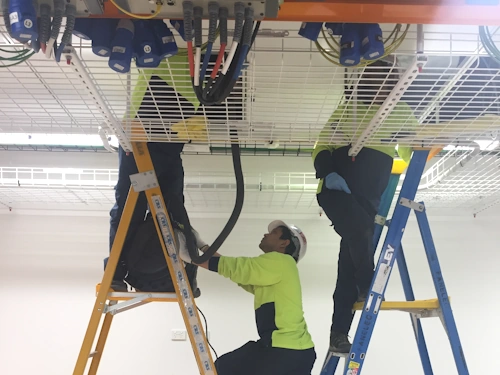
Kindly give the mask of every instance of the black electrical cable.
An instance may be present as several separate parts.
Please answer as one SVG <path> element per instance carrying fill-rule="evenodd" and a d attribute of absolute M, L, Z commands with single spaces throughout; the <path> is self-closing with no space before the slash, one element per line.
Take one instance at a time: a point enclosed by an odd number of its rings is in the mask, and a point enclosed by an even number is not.
<path fill-rule="evenodd" d="M 233 76 L 236 69 L 241 56 L 242 50 L 242 44 L 238 44 L 233 60 L 228 70 L 224 76 L 221 72 L 215 81 L 211 82 L 210 86 L 208 90 L 204 90 L 203 94 L 203 101 L 206 105 L 210 105 L 219 104 L 227 98 L 223 95 L 227 90 L 230 86 L 229 94 L 232 90 L 234 84 L 231 85 Z M 245 26 L 242 33 L 242 40 L 245 36 Z"/>
<path fill-rule="evenodd" d="M 230 77 L 231 81 L 224 91 L 219 97 L 215 99 L 217 104 L 223 101 L 224 101 L 233 89 L 237 81 L 237 79 L 232 79 L 231 77 L 233 76 L 234 72 L 237 68 L 236 63 L 235 65 L 230 67 L 228 75 Z M 248 52 L 250 51 L 253 45 L 257 35 L 260 27 L 261 21 L 257 21 L 251 37 Z M 247 55 L 243 58 L 246 59 Z M 245 30 L 246 32 L 246 27 Z"/>
<path fill-rule="evenodd" d="M 171 205 L 178 205 L 173 211 L 178 214 L 178 222 L 184 227 L 183 232 L 186 238 L 186 243 L 191 260 L 193 264 L 200 264 L 209 260 L 217 251 L 231 232 L 235 225 L 238 219 L 242 209 L 244 200 L 244 181 L 241 163 L 239 144 L 235 141 L 231 146 L 233 165 L 236 182 L 236 196 L 235 205 L 228 221 L 222 231 L 209 248 L 204 254 L 200 257 L 195 238 L 191 230 L 191 226 L 189 218 L 183 203 L 172 200 Z"/>
<path fill-rule="evenodd" d="M 224 91 L 220 97 L 216 99 L 219 100 L 215 103 L 219 104 L 227 98 L 230 94 L 234 88 L 235 85 L 237 81 L 237 79 L 231 79 L 231 81 Z M 257 21 L 257 22 L 253 31 L 251 39 L 249 51 L 253 45 L 255 39 L 259 30 L 260 26 L 260 21 Z M 235 68 L 231 71 L 230 72 L 231 76 L 232 76 L 234 72 Z M 245 58 L 246 60 L 246 55 Z"/>
<path fill-rule="evenodd" d="M 232 143 L 231 147 L 233 163 L 236 181 L 236 190 L 237 188 L 235 205 L 232 213 L 226 225 L 216 239 L 205 253 L 200 258 L 200 260 L 194 263 L 202 263 L 212 257 L 217 251 L 231 232 L 235 225 L 238 219 L 242 209 L 244 200 L 244 181 L 241 164 L 240 151 L 239 143 Z M 206 257 L 206 259 L 202 258 Z"/>
<path fill-rule="evenodd" d="M 238 44 L 233 60 L 233 62 L 225 75 L 220 74 L 215 81 L 211 83 L 209 90 L 204 90 L 202 100 L 204 105 L 210 105 L 219 104 L 227 98 L 222 95 L 228 90 L 226 90 L 230 85 L 232 89 L 228 92 L 231 92 L 234 84 L 231 86 L 232 77 L 237 66 L 237 62 L 240 58 L 241 53 L 242 49 L 242 45 Z M 243 31 L 242 37 L 244 37 L 244 33 Z M 234 62 L 236 59 L 236 63 Z"/>
<path fill-rule="evenodd" d="M 216 351 L 210 342 L 209 338 L 208 337 L 208 325 L 207 320 L 205 316 L 199 307 L 197 306 L 198 311 L 199 311 L 203 318 L 205 323 L 205 331 L 207 336 L 207 340 L 208 344 L 214 353 L 217 360 L 219 358 Z"/>
<path fill-rule="evenodd" d="M 200 88 L 201 94 L 201 99 L 200 96 L 200 92 L 197 92 L 197 96 L 201 104 L 208 105 L 220 104 L 228 97 L 237 81 L 238 80 L 233 78 L 235 70 L 239 68 L 237 63 L 240 59 L 243 48 L 243 44 L 239 44 L 234 57 L 233 62 L 225 75 L 220 74 L 214 82 L 210 79 L 203 92 Z M 250 51 L 260 28 L 261 21 L 257 21 L 254 28 L 247 53 Z M 245 27 L 241 38 L 244 39 L 249 27 Z M 243 58 L 246 59 L 246 54 Z"/>

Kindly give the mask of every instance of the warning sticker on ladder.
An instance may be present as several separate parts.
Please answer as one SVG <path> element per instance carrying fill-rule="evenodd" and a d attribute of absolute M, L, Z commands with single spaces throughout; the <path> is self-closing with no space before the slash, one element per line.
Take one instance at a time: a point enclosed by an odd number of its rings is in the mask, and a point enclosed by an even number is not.
<path fill-rule="evenodd" d="M 390 272 L 391 268 L 389 265 L 382 263 L 380 265 L 374 281 L 372 290 L 378 294 L 382 294 L 386 285 L 388 282 Z"/>
<path fill-rule="evenodd" d="M 348 368 L 347 375 L 357 375 L 359 370 L 360 364 L 360 363 L 352 361 L 349 361 L 348 366 Z"/>

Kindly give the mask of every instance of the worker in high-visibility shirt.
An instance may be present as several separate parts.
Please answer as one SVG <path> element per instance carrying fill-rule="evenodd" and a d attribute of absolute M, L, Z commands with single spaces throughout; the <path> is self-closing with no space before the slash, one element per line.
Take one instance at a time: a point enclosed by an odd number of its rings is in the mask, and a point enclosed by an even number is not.
<path fill-rule="evenodd" d="M 297 264 L 305 254 L 307 245 L 306 238 L 298 227 L 279 221 L 272 221 L 268 227 L 268 232 L 261 241 L 259 247 L 265 253 L 256 257 L 234 257 L 222 256 L 217 253 L 208 261 L 199 266 L 224 276 L 254 295 L 254 305 L 257 329 L 260 339 L 256 341 L 250 341 L 241 347 L 220 357 L 215 363 L 218 375 L 310 375 L 316 359 L 314 345 L 305 320 L 302 305 L 302 292 Z M 179 243 L 179 255 L 186 263 L 191 263 L 184 235 L 181 231 L 175 230 Z M 198 249 L 205 251 L 209 248 L 194 229 Z"/>
<path fill-rule="evenodd" d="M 336 287 L 333 295 L 334 307 L 330 337 L 330 352 L 349 353 L 351 346 L 348 336 L 354 315 L 352 311 L 353 303 L 365 301 L 374 273 L 374 256 L 373 239 L 375 226 L 374 222 L 382 196 L 387 186 L 396 152 L 408 163 L 412 152 L 411 148 L 379 144 L 366 146 L 354 157 L 347 155 L 351 145 L 330 144 L 332 139 L 342 138 L 356 141 L 374 116 L 397 82 L 398 74 L 394 73 L 394 60 L 381 60 L 365 68 L 357 87 L 357 100 L 341 104 L 333 114 L 321 133 L 312 155 L 316 172 L 316 178 L 320 179 L 317 192 L 317 201 L 341 238 Z M 393 109 L 385 122 L 407 129 L 418 125 L 410 107 L 401 100 Z M 377 134 L 377 139 L 395 140 L 400 134 L 391 132 L 399 128 L 395 126 L 392 130 L 381 128 Z"/>
<path fill-rule="evenodd" d="M 146 69 L 139 76 L 132 95 L 130 113 L 126 114 L 137 127 L 144 129 L 145 136 L 161 137 L 171 140 L 176 140 L 175 124 L 187 119 L 194 118 L 200 104 L 191 87 L 188 60 L 187 56 L 180 56 L 176 55 L 162 62 L 158 68 Z M 148 142 L 147 145 L 164 200 L 170 213 L 175 217 L 176 208 L 184 204 L 184 170 L 181 156 L 186 140 L 179 140 L 179 142 Z M 115 187 L 115 202 L 110 212 L 109 248 L 111 250 L 125 205 L 131 184 L 130 175 L 139 173 L 133 153 L 126 153 L 120 145 L 118 152 L 118 158 L 119 170 L 117 183 Z M 134 236 L 138 227 L 144 223 L 147 210 L 147 199 L 145 193 L 140 192 L 132 217 L 126 240 L 127 245 Z M 123 251 L 112 281 L 112 289 L 116 291 L 127 291 L 126 279 L 129 265 L 126 264 L 127 254 Z M 171 65 L 175 68 L 176 74 L 172 74 Z M 108 258 L 103 261 L 106 268 Z M 194 290 L 196 296 L 200 291 Z"/>

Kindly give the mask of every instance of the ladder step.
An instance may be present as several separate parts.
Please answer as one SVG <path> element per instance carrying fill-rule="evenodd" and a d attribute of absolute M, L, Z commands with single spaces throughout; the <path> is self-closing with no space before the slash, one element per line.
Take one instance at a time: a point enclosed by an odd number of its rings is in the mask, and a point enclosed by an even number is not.
<path fill-rule="evenodd" d="M 142 300 L 145 302 L 176 302 L 178 301 L 176 293 L 140 292 L 110 292 L 107 299 L 111 301 L 127 301 L 139 297 L 148 297 Z M 96 296 L 99 291 L 101 284 L 96 284 Z"/>
<path fill-rule="evenodd" d="M 440 308 L 439 299 L 430 299 L 428 300 L 406 301 L 385 301 L 381 303 L 380 310 L 393 310 L 416 313 L 416 312 L 428 310 L 435 310 Z M 359 302 L 353 305 L 353 310 L 362 310 L 364 306 L 364 302 Z"/>
<path fill-rule="evenodd" d="M 96 351 L 94 351 L 89 354 L 89 358 L 93 358 L 94 356 L 98 354 L 98 352 Z"/>

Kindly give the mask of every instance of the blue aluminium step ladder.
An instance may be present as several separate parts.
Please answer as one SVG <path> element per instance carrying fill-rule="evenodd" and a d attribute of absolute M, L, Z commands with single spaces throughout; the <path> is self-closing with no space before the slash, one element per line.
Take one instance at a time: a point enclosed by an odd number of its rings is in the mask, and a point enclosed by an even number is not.
<path fill-rule="evenodd" d="M 409 312 L 423 368 L 425 375 L 433 374 L 420 320 L 426 317 L 439 317 L 443 324 L 448 335 L 457 369 L 459 375 L 469 375 L 468 370 L 438 259 L 423 202 L 419 203 L 414 202 L 417 189 L 430 151 L 424 150 L 419 150 L 414 152 L 403 183 L 392 220 L 385 222 L 398 184 L 399 175 L 392 175 L 382 198 L 375 225 L 374 246 L 375 252 L 385 224 L 389 227 L 371 285 L 368 297 L 364 303 L 358 303 L 354 305 L 353 310 L 363 310 L 349 355 L 329 352 L 326 357 L 322 368 L 321 375 L 334 375 L 338 364 L 341 357 L 346 357 L 342 375 L 361 375 L 369 344 L 378 315 L 381 310 L 399 310 Z M 405 227 L 411 210 L 415 211 L 431 273 L 438 298 L 433 300 L 416 301 L 413 292 L 401 242 Z M 396 259 L 407 302 L 382 302 L 388 281 Z"/>

